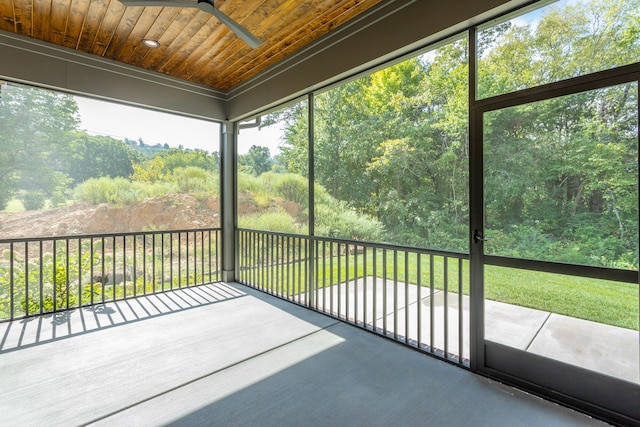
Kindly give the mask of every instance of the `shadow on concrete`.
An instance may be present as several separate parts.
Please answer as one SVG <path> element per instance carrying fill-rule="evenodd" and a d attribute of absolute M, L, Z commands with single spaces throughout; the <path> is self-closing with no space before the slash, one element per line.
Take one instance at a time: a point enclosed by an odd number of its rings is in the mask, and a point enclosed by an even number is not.
<path fill-rule="evenodd" d="M 248 294 L 239 288 L 225 283 L 215 283 L 167 291 L 162 293 L 145 295 L 114 301 L 108 301 L 95 305 L 67 311 L 36 316 L 4 323 L 0 323 L 0 354 L 106 329 L 133 323 L 166 315 L 244 297 Z"/>

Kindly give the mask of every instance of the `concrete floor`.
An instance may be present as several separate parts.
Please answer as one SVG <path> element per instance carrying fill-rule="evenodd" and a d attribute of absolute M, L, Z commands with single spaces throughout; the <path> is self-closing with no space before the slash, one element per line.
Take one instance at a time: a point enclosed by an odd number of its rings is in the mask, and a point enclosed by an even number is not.
<path fill-rule="evenodd" d="M 106 304 L 100 307 L 0 324 L 0 425 L 5 426 L 67 426 L 71 425 L 148 426 L 164 425 L 249 426 L 391 426 L 414 425 L 445 426 L 587 426 L 605 425 L 584 415 L 479 376 L 354 327 L 236 284 L 216 284 Z"/>
<path fill-rule="evenodd" d="M 640 383 L 640 343 L 638 331 L 611 326 L 543 311 L 487 300 L 485 304 L 485 331 L 487 340 L 554 359 L 635 383 Z M 419 295 L 417 285 L 398 283 L 396 289 L 390 279 L 384 287 L 382 278 L 367 277 L 318 290 L 317 309 L 332 312 L 338 317 L 344 317 L 346 313 L 354 321 L 372 326 L 375 320 L 377 328 L 385 327 L 387 332 L 405 336 L 442 350 L 445 346 L 445 313 L 444 292 L 435 290 L 433 307 L 434 337 L 432 342 L 430 335 L 431 303 L 428 288 L 422 288 Z M 470 358 L 469 297 L 462 295 L 462 328 L 459 328 L 460 304 L 457 293 L 449 292 L 447 302 L 448 320 L 448 352 L 459 355 L 459 332 L 462 331 L 462 355 L 466 360 Z M 394 297 L 397 309 L 394 314 Z M 386 311 L 382 305 L 387 300 Z"/>

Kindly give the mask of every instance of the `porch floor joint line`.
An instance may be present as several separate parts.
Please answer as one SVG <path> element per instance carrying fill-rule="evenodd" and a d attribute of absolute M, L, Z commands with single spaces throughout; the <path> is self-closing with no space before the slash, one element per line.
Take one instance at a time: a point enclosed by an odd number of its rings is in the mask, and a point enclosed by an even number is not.
<path fill-rule="evenodd" d="M 544 328 L 550 317 L 552 313 L 550 312 L 549 312 L 541 325 L 538 329 L 535 334 L 527 345 L 524 351 L 528 351 L 530 347 L 538 336 L 543 328 Z"/>
<path fill-rule="evenodd" d="M 252 360 L 277 350 L 313 335 L 324 331 L 343 322 L 335 321 L 333 323 L 301 336 L 245 358 L 213 371 L 202 375 L 153 395 L 109 413 L 82 424 L 79 426 L 88 426 L 135 407 L 162 396 L 178 390 L 192 384 Z"/>

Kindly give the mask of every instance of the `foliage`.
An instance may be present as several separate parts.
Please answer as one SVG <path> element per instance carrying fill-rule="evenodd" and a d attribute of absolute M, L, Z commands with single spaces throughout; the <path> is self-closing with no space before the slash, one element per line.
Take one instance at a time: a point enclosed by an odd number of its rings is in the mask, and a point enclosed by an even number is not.
<path fill-rule="evenodd" d="M 269 148 L 253 145 L 246 154 L 238 156 L 238 163 L 239 169 L 257 176 L 272 169 L 273 161 L 271 158 Z"/>
<path fill-rule="evenodd" d="M 218 175 L 195 166 L 188 166 L 186 167 L 179 167 L 173 170 L 169 177 L 170 181 L 175 183 L 180 193 L 191 193 L 201 198 L 205 198 L 218 193 Z"/>
<path fill-rule="evenodd" d="M 239 188 L 240 194 L 247 194 L 262 208 L 262 212 L 238 217 L 240 226 L 247 228 L 303 234 L 307 232 L 308 186 L 308 180 L 300 175 L 290 173 L 282 174 L 268 172 L 256 177 L 242 173 L 238 174 Z M 384 238 L 385 234 L 383 224 L 365 214 L 357 213 L 345 203 L 337 200 L 330 195 L 325 188 L 316 183 L 314 191 L 315 197 L 315 220 L 316 234 L 335 237 L 347 236 L 354 239 L 372 241 L 378 241 Z M 279 207 L 283 200 L 299 206 L 300 216 L 296 219 Z M 277 220 L 276 215 L 283 215 L 282 220 Z"/>
<path fill-rule="evenodd" d="M 415 58 L 318 95 L 315 99 L 314 147 L 315 179 L 334 198 L 340 200 L 353 211 L 375 218 L 391 242 L 464 251 L 467 242 L 466 224 L 468 220 L 467 151 L 467 74 L 466 39 L 438 49 L 433 60 Z M 291 121 L 279 161 L 291 172 L 304 171 L 308 151 L 306 134 L 297 131 L 306 117 L 303 110 L 294 108 L 286 117 Z M 350 234 L 335 234 L 337 229 L 326 222 L 316 230 L 337 237 L 352 238 Z"/>
<path fill-rule="evenodd" d="M 72 161 L 68 164 L 66 173 L 72 178 L 74 184 L 78 184 L 90 178 L 109 177 L 113 178 L 120 177 L 126 178 L 133 173 L 133 165 L 142 161 L 143 157 L 123 142 L 110 137 L 102 136 L 91 136 L 83 132 L 74 132 L 69 155 Z"/>
<path fill-rule="evenodd" d="M 71 96 L 51 91 L 34 89 L 15 85 L 4 85 L 0 97 L 0 171 L 0 208 L 4 209 L 10 199 L 20 191 L 42 193 L 48 195 L 63 183 L 67 176 L 63 173 L 56 173 L 63 171 L 71 143 L 71 136 L 79 121 L 75 100 Z"/>
<path fill-rule="evenodd" d="M 306 227 L 296 223 L 296 220 L 289 214 L 280 208 L 275 209 L 275 210 L 262 212 L 245 216 L 240 216 L 238 219 L 238 226 L 242 228 L 246 228 L 275 231 L 286 233 L 295 233 L 302 234 L 306 232 Z"/>
<path fill-rule="evenodd" d="M 490 254 L 625 268 L 638 268 L 637 84 L 632 83 L 495 111 L 484 114 L 485 202 Z M 391 243 L 467 252 L 469 211 L 468 172 L 468 41 L 463 38 L 427 53 L 314 96 L 314 178 L 330 195 L 356 212 L 367 214 L 381 222 Z M 640 58 L 640 0 L 624 1 L 607 0 L 552 5 L 534 22 L 510 21 L 479 32 L 479 97 L 493 96 L 635 62 Z M 305 176 L 308 163 L 307 106 L 298 104 L 269 117 L 269 124 L 279 120 L 285 123 L 285 139 L 278 161 L 280 169 Z M 350 234 L 337 234 L 331 220 L 316 226 L 316 232 L 338 237 L 351 238 Z M 325 214 L 321 206 L 315 207 L 317 220 Z"/>
<path fill-rule="evenodd" d="M 131 182 L 124 178 L 111 178 L 103 177 L 101 178 L 91 178 L 76 187 L 73 192 L 74 199 L 92 204 L 109 203 L 118 203 L 123 204 L 128 200 L 136 199 L 132 187 Z"/>
<path fill-rule="evenodd" d="M 188 151 L 172 148 L 161 153 L 144 162 L 133 165 L 133 172 L 130 178 L 135 181 L 146 182 L 156 182 L 166 180 L 171 180 L 171 176 L 177 169 L 191 167 L 195 167 L 217 174 L 219 170 L 219 159 L 217 153 L 212 154 L 202 151 Z"/>
<path fill-rule="evenodd" d="M 22 197 L 23 204 L 26 210 L 37 210 L 43 208 L 45 204 L 45 194 L 40 191 L 30 191 L 25 193 Z"/>

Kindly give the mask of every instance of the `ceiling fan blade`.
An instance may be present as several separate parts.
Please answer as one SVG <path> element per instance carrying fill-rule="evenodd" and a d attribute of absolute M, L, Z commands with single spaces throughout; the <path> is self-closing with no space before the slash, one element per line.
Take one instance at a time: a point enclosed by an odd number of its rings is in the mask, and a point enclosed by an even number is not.
<path fill-rule="evenodd" d="M 247 44 L 254 49 L 258 48 L 262 43 L 262 41 L 249 32 L 249 31 L 217 8 L 208 0 L 200 0 L 200 2 L 176 0 L 118 0 L 125 6 L 131 6 L 154 7 L 152 6 L 168 7 L 197 8 L 213 15 L 225 25 Z"/>
<path fill-rule="evenodd" d="M 212 6 L 212 10 L 210 12 L 218 19 L 229 28 L 241 39 L 251 47 L 254 49 L 258 48 L 263 42 L 252 34 L 245 28 L 228 16 L 214 6 Z"/>

